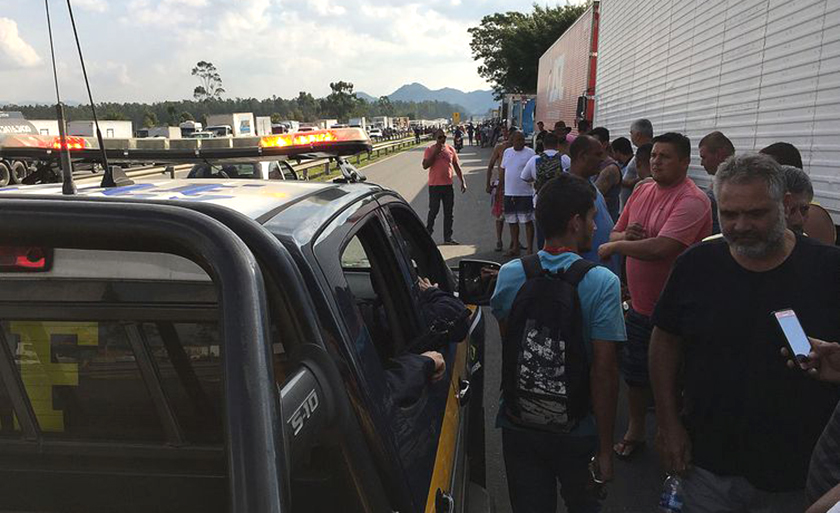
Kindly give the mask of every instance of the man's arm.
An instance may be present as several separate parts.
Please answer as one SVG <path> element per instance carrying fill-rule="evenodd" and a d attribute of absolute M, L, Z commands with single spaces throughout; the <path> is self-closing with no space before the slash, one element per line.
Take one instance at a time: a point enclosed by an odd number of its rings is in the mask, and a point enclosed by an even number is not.
<path fill-rule="evenodd" d="M 648 238 L 643 240 L 627 240 L 627 232 L 614 232 L 611 235 L 611 242 L 603 244 L 599 247 L 599 258 L 606 259 L 616 253 L 641 260 L 652 261 L 674 258 L 683 252 L 688 246 L 674 239 L 663 237 Z M 612 241 L 614 236 L 616 240 Z"/>
<path fill-rule="evenodd" d="M 619 168 L 615 165 L 609 165 L 600 172 L 595 184 L 595 185 L 602 194 L 602 195 L 606 195 L 612 187 L 613 188 L 621 179 L 621 174 Z"/>
<path fill-rule="evenodd" d="M 461 191 L 462 193 L 466 192 L 467 188 L 463 175 L 460 165 L 459 161 L 456 156 L 453 160 L 452 164 L 459 179 L 461 184 Z"/>
<path fill-rule="evenodd" d="M 819 499 L 805 511 L 808 513 L 825 513 L 838 503 L 840 503 L 840 484 L 838 484 Z"/>
<path fill-rule="evenodd" d="M 423 162 L 422 160 L 423 169 L 429 169 L 433 165 L 439 154 L 442 149 L 442 145 L 436 144 L 432 147 L 434 148 L 431 155 L 427 158 L 424 157 Z"/>
<path fill-rule="evenodd" d="M 596 419 L 600 444 L 599 445 L 598 462 L 602 477 L 609 480 L 613 477 L 612 456 L 613 452 L 612 447 L 618 395 L 618 363 L 616 342 L 597 340 L 593 340 L 593 360 L 590 381 L 593 411 Z"/>
<path fill-rule="evenodd" d="M 691 460 L 691 447 L 687 433 L 679 417 L 678 400 L 677 376 L 681 362 L 683 342 L 682 338 L 654 326 L 650 341 L 649 361 L 650 380 L 656 406 L 656 417 L 658 428 L 657 441 L 666 472 L 684 472 Z"/>
<path fill-rule="evenodd" d="M 492 192 L 491 191 L 491 186 L 493 170 L 498 159 L 499 155 L 499 151 L 498 145 L 494 150 L 489 161 L 487 169 L 486 188 L 488 193 Z"/>

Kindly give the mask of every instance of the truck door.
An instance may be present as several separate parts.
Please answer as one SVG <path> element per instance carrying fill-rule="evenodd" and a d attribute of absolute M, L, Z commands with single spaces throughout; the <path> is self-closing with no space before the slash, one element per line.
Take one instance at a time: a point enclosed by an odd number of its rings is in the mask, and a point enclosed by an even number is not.
<path fill-rule="evenodd" d="M 392 500 L 396 505 L 403 501 L 400 511 L 428 512 L 429 487 L 436 469 L 436 452 L 444 422 L 447 398 L 450 394 L 450 366 L 446 379 L 431 384 L 421 365 L 425 358 L 411 352 L 411 342 L 422 333 L 412 295 L 412 287 L 406 278 L 397 252 L 375 203 L 370 203 L 367 208 L 341 217 L 315 245 L 315 255 L 329 283 L 350 338 L 354 341 L 360 376 L 373 400 L 371 407 L 375 412 L 379 440 L 370 443 L 386 446 L 395 466 L 392 489 L 398 489 Z M 399 489 L 403 489 L 406 497 L 399 497 Z"/>
<path fill-rule="evenodd" d="M 440 503 L 438 492 L 446 500 L 452 499 L 454 511 L 463 511 L 466 506 L 467 489 L 471 480 L 483 485 L 484 477 L 483 370 L 481 366 L 484 342 L 483 319 L 481 309 L 474 308 L 468 339 L 458 344 L 451 344 L 445 354 L 448 366 L 452 371 L 450 378 L 450 390 L 446 402 L 438 406 L 445 408 L 445 415 L 436 454 L 435 471 L 426 504 Z M 442 289 L 452 292 L 455 288 L 452 276 L 436 246 L 413 210 L 400 201 L 389 201 L 385 198 L 379 200 L 388 206 L 386 216 L 392 231 L 392 239 L 397 243 L 404 270 L 413 284 L 420 277 L 426 277 Z M 417 294 L 412 294 L 416 312 L 421 309 Z"/>

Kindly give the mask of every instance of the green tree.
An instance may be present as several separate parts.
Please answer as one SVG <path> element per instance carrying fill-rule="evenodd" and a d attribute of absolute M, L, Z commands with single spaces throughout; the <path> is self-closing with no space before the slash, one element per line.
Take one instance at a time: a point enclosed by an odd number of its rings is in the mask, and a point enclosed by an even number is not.
<path fill-rule="evenodd" d="M 395 115 L 395 109 L 388 96 L 380 96 L 376 103 L 375 108 L 378 113 L 378 115 L 391 117 Z"/>
<path fill-rule="evenodd" d="M 155 112 L 151 111 L 147 111 L 144 115 L 142 125 L 145 128 L 149 128 L 154 127 L 159 125 L 159 121 L 157 116 Z"/>
<path fill-rule="evenodd" d="M 361 100 L 357 97 L 353 91 L 354 87 L 352 83 L 340 81 L 334 83 L 330 83 L 331 93 L 324 100 L 324 109 L 326 113 L 342 121 L 348 120 L 356 111 L 360 106 Z"/>
<path fill-rule="evenodd" d="M 532 13 L 509 12 L 492 14 L 484 17 L 478 26 L 468 29 L 472 39 L 470 45 L 474 59 L 481 62 L 478 68 L 479 75 L 492 84 L 493 90 L 498 100 L 504 93 L 535 93 L 537 85 L 538 65 L 539 57 L 574 23 L 586 9 L 588 5 L 547 7 L 534 4 Z"/>
<path fill-rule="evenodd" d="M 182 111 L 180 115 L 179 120 L 180 122 L 193 121 L 195 120 L 193 116 L 190 112 L 186 111 Z"/>
<path fill-rule="evenodd" d="M 193 95 L 196 100 L 204 102 L 209 100 L 220 99 L 222 94 L 226 92 L 222 85 L 222 80 L 216 68 L 212 63 L 205 61 L 199 61 L 195 67 L 191 71 L 192 76 L 198 77 L 201 84 L 194 89 Z"/>

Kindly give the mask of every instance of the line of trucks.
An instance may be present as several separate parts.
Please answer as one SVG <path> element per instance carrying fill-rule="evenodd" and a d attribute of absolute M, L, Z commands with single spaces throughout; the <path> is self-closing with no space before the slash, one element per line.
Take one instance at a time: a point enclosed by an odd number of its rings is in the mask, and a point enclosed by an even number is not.
<path fill-rule="evenodd" d="M 694 144 L 690 174 L 700 186 L 709 186 L 710 178 L 700 165 L 697 143 L 703 136 L 718 129 L 732 141 L 737 152 L 755 151 L 778 141 L 793 143 L 801 152 L 805 171 L 810 175 L 815 191 L 815 200 L 829 211 L 836 226 L 840 224 L 840 3 L 835 0 L 704 0 L 650 0 L 642 3 L 623 0 L 597 0 L 539 59 L 535 118 L 550 127 L 559 119 L 576 128 L 582 118 L 609 129 L 613 138 L 629 136 L 629 127 L 635 119 L 648 118 L 657 134 L 674 131 L 686 134 Z"/>

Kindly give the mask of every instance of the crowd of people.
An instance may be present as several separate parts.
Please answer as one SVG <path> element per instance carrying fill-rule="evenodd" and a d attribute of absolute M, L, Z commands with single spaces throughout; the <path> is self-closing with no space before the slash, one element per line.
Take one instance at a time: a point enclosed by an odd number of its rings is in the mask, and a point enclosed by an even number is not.
<path fill-rule="evenodd" d="M 613 478 L 613 457 L 630 461 L 645 448 L 645 412 L 655 409 L 657 446 L 669 481 L 660 506 L 663 511 L 710 512 L 828 511 L 840 501 L 840 254 L 831 217 L 813 201 L 814 191 L 795 146 L 777 142 L 757 152 L 737 152 L 727 135 L 715 130 L 698 141 L 701 164 L 713 181 L 705 190 L 688 177 L 692 146 L 688 136 L 672 132 L 655 135 L 651 122 L 641 118 L 630 125 L 630 137 L 611 140 L 608 128 L 580 126 L 576 135 L 561 121 L 549 132 L 539 122 L 533 150 L 518 130 L 502 128 L 488 164 L 486 181 L 497 238 L 496 251 L 504 251 L 504 224 L 509 226 L 508 263 L 501 267 L 491 304 L 503 337 L 503 388 L 497 426 L 501 428 L 512 509 L 514 513 L 556 511 L 556 482 L 569 512 L 598 511 L 605 485 Z M 793 310 L 812 345 L 808 355 L 793 356 L 773 313 Z M 613 441 L 620 374 L 627 386 L 629 421 L 623 436 Z M 578 292 L 570 301 L 561 282 Z"/>

